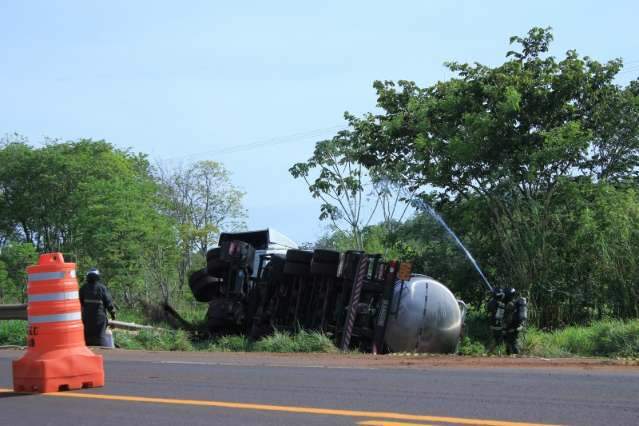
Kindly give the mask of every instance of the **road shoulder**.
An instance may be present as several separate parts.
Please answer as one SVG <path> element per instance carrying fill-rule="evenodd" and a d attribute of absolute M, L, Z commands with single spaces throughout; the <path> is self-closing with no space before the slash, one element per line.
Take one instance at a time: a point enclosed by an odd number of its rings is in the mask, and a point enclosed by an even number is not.
<path fill-rule="evenodd" d="M 639 371 L 639 360 L 595 358 L 552 358 L 526 357 L 473 357 L 450 355 L 375 355 L 365 354 L 287 353 L 195 352 L 170 352 L 114 349 L 116 350 L 94 349 L 96 353 L 103 355 L 107 361 L 137 361 L 193 364 L 265 366 L 311 367 L 391 369 L 395 368 L 418 369 L 443 368 L 483 369 L 488 368 L 511 369 L 533 369 L 604 370 L 611 370 L 628 372 Z M 0 350 L 0 358 L 18 359 L 24 351 L 15 349 Z"/>

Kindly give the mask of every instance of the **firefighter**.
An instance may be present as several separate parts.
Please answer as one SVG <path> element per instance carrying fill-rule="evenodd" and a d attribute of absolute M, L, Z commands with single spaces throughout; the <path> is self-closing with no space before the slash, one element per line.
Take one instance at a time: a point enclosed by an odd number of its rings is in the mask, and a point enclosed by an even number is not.
<path fill-rule="evenodd" d="M 111 296 L 108 290 L 101 280 L 100 273 L 97 269 L 91 268 L 86 275 L 86 281 L 79 291 L 79 297 L 82 308 L 82 319 L 84 326 L 85 341 L 88 346 L 111 346 L 111 342 L 107 335 L 107 310 L 110 314 L 112 319 L 115 319 L 115 307 Z"/>
<path fill-rule="evenodd" d="M 515 288 L 510 288 L 505 291 L 504 302 L 504 316 L 503 325 L 504 335 L 503 339 L 506 345 L 507 354 L 512 355 L 520 354 L 519 336 L 520 332 L 524 328 L 527 317 L 527 300 L 523 297 L 519 297 Z"/>
<path fill-rule="evenodd" d="M 493 338 L 488 352 L 493 352 L 495 348 L 501 345 L 504 340 L 504 334 L 505 294 L 504 290 L 501 288 L 494 288 L 491 298 L 487 306 L 487 310 L 489 315 L 490 327 Z"/>

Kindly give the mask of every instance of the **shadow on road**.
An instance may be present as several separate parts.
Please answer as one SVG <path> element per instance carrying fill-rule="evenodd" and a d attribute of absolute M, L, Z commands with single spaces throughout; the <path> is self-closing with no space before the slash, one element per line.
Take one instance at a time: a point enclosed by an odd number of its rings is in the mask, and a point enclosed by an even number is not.
<path fill-rule="evenodd" d="M 0 399 L 23 396 L 24 397 L 33 395 L 34 394 L 26 393 L 20 393 L 9 391 L 4 391 L 0 392 Z"/>

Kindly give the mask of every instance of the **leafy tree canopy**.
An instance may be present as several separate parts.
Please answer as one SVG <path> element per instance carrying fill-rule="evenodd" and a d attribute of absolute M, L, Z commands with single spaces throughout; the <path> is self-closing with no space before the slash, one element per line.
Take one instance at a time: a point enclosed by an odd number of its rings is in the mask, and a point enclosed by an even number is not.
<path fill-rule="evenodd" d="M 571 50 L 560 58 L 549 54 L 553 36 L 550 28 L 533 28 L 524 36 L 513 36 L 504 63 L 497 66 L 452 62 L 445 64 L 455 76 L 424 88 L 411 81 L 375 81 L 379 112 L 357 117 L 348 113 L 348 150 L 352 162 L 366 169 L 387 171 L 394 183 L 435 205 L 468 245 L 495 284 L 517 287 L 532 298 L 536 322 L 544 327 L 611 314 L 629 317 L 639 314 L 637 303 L 638 286 L 634 261 L 639 253 L 635 231 L 639 219 L 636 215 L 639 156 L 639 79 L 621 87 L 614 79 L 624 65 L 620 58 L 603 63 Z M 461 288 L 461 279 L 472 280 L 472 275 L 452 274 L 451 264 L 434 244 L 416 240 L 405 235 L 397 241 L 414 246 L 409 248 L 428 273 L 438 270 L 453 288 Z"/>
<path fill-rule="evenodd" d="M 30 244 L 39 252 L 60 251 L 66 254 L 70 261 L 78 261 L 80 270 L 95 266 L 99 267 L 115 289 L 121 289 L 126 299 L 142 291 L 144 265 L 154 248 L 161 247 L 175 253 L 172 221 L 159 213 L 158 187 L 152 178 L 150 165 L 144 156 L 120 150 L 103 141 L 81 140 L 76 142 L 50 143 L 40 148 L 32 148 L 24 139 L 12 138 L 4 141 L 0 149 L 0 238 L 5 252 L 22 244 Z"/>

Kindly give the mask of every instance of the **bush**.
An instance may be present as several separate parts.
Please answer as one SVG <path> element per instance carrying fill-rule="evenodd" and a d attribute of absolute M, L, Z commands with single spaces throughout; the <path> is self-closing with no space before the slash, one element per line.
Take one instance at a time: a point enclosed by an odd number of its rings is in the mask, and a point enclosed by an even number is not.
<path fill-rule="evenodd" d="M 460 344 L 458 351 L 460 355 L 471 356 L 480 356 L 486 353 L 486 349 L 484 345 L 480 342 L 471 340 L 468 336 L 464 336 Z"/>
<path fill-rule="evenodd" d="M 484 310 L 476 310 L 471 307 L 470 306 L 466 316 L 464 327 L 464 336 L 466 336 L 472 341 L 478 342 L 488 347 L 492 338 L 487 319 L 488 315 Z"/>
<path fill-rule="evenodd" d="M 17 320 L 11 320 L 7 321 L 0 321 L 0 346 L 25 346 L 27 337 L 27 324 L 25 321 Z"/>
<path fill-rule="evenodd" d="M 593 354 L 603 356 L 639 357 L 639 320 L 625 322 L 621 321 L 610 321 L 598 323 L 594 328 L 593 350 Z"/>

